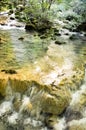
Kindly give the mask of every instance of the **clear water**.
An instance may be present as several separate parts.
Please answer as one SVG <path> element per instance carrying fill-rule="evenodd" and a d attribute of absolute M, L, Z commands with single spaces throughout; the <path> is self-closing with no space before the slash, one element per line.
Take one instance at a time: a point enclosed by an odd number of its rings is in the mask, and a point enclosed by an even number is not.
<path fill-rule="evenodd" d="M 35 36 L 30 33 L 25 32 L 25 30 L 15 29 L 10 29 L 8 30 L 0 30 L 0 33 L 2 42 L 0 45 L 0 69 L 7 68 L 21 68 L 28 65 L 28 64 L 32 64 L 47 54 L 47 49 L 48 49 L 50 44 L 54 45 L 53 41 L 50 41 L 50 39 L 46 39 L 44 40 L 40 39 L 38 35 L 36 33 Z M 22 99 L 22 103 L 19 111 L 17 112 L 13 109 L 12 98 L 10 93 L 10 97 L 8 101 L 6 101 L 4 100 L 0 105 L 0 130 L 48 130 L 48 128 L 40 121 L 36 119 L 32 119 L 31 117 L 23 114 L 23 110 L 26 109 L 27 104 L 30 102 L 29 97 L 28 97 L 25 95 L 23 95 Z M 67 61 L 69 66 L 70 62 L 69 61 L 73 62 L 75 64 L 76 62 L 76 66 L 81 66 L 81 64 L 86 64 L 86 37 L 80 35 L 77 40 L 70 40 L 67 38 L 63 36 L 60 38 L 61 40 L 66 42 L 66 44 L 62 45 L 61 46 L 62 51 L 63 50 L 63 57 L 66 57 L 66 63 Z M 73 108 L 71 107 L 75 106 L 76 107 L 78 100 L 79 102 L 80 95 L 82 95 L 86 89 L 86 77 L 85 75 L 84 83 L 81 87 L 80 90 L 78 90 L 72 94 L 72 99 L 69 107 Z M 60 120 L 59 118 L 59 123 L 54 125 L 54 130 L 64 130 L 66 127 L 68 125 L 72 125 L 73 122 L 72 121 L 68 124 L 66 122 L 66 118 L 64 115 Z M 83 118 L 79 120 L 79 123 L 80 123 L 84 120 L 85 124 L 86 122 L 86 108 L 83 108 L 84 110 Z M 18 93 L 17 97 L 19 101 L 20 99 L 20 94 Z M 20 40 L 19 39 L 20 37 L 24 37 L 24 39 Z M 65 55 L 64 50 L 66 50 L 66 54 Z M 75 121 L 76 124 L 78 121 Z M 58 45 L 56 45 L 57 47 L 58 49 Z M 56 38 L 59 39 L 59 37 Z M 4 120 L 4 122 L 1 121 Z M 61 55 L 62 55 L 62 54 L 58 54 Z"/>
<path fill-rule="evenodd" d="M 35 62 L 38 58 L 43 57 L 46 53 L 48 46 L 48 41 L 42 40 L 38 37 L 36 33 L 33 35 L 30 33 L 26 33 L 24 29 L 10 29 L 6 30 L 0 30 L 1 39 L 3 40 L 0 40 L 4 43 L 0 44 L 0 59 L 1 63 L 0 65 L 4 67 L 21 67 L 27 64 L 29 64 Z M 24 38 L 22 41 L 22 37 Z M 21 38 L 20 40 L 18 39 Z"/>

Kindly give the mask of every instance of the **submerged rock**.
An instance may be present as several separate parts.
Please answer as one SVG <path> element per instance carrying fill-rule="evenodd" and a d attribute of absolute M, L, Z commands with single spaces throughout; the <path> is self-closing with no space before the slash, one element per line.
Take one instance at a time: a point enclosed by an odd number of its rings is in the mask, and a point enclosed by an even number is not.
<path fill-rule="evenodd" d="M 56 39 L 55 44 L 61 45 L 66 43 L 65 42 L 57 41 Z"/>
<path fill-rule="evenodd" d="M 23 41 L 24 39 L 24 37 L 20 37 L 17 39 Z"/>
<path fill-rule="evenodd" d="M 54 114 L 58 115 L 64 111 L 64 109 L 68 106 L 70 99 L 70 95 L 67 89 L 65 88 L 60 88 L 56 87 L 58 88 L 53 88 L 53 86 L 40 86 L 36 87 L 34 86 L 32 90 L 34 90 L 31 92 L 33 92 L 31 96 L 31 100 L 32 106 L 33 106 L 32 111 L 34 111 L 34 114 L 37 114 L 37 110 L 39 114 L 40 112 L 44 113 L 48 113 L 47 114 L 49 113 L 53 115 L 53 114 L 56 115 Z"/>
<path fill-rule="evenodd" d="M 17 74 L 17 71 L 11 69 L 9 70 L 1 70 L 1 72 L 5 72 L 7 74 Z"/>

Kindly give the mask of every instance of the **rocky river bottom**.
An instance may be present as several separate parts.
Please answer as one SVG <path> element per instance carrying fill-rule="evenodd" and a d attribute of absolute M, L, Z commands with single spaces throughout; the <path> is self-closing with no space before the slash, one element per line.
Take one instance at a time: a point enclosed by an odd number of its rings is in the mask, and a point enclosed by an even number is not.
<path fill-rule="evenodd" d="M 60 29 L 61 36 L 57 36 L 52 40 L 50 36 L 45 39 L 40 38 L 37 32 L 26 32 L 23 27 L 18 27 L 4 25 L 4 26 L 0 25 L 0 130 L 59 130 L 86 130 L 86 35 L 84 35 L 84 32 L 71 32 L 66 29 Z"/>

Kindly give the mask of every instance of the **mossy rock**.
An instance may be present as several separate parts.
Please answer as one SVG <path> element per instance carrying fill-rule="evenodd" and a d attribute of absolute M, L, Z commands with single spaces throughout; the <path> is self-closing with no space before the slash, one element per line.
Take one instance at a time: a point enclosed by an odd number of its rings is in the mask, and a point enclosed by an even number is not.
<path fill-rule="evenodd" d="M 8 82 L 6 79 L 0 79 L 0 93 L 2 96 L 6 96 L 6 89 Z"/>
<path fill-rule="evenodd" d="M 43 98 L 41 99 L 43 99 L 42 106 L 43 104 L 42 108 L 43 106 L 43 111 L 46 112 L 55 114 L 59 114 L 57 115 L 61 114 L 68 105 L 69 104 L 70 96 L 68 90 L 66 93 L 66 89 L 62 90 L 64 89 L 58 90 L 60 89 L 54 90 L 52 88 L 51 92 L 43 94 Z M 68 99 L 69 97 L 69 101 Z"/>
<path fill-rule="evenodd" d="M 50 21 L 44 20 L 43 21 L 39 21 L 37 26 L 37 30 L 40 32 L 43 32 L 47 30 L 48 28 L 50 30 L 52 26 L 52 23 Z"/>
<path fill-rule="evenodd" d="M 37 110 L 39 113 L 41 112 L 50 114 L 55 115 L 55 114 L 57 115 L 61 114 L 68 105 L 70 100 L 70 94 L 68 90 L 64 87 L 65 88 L 55 88 L 55 89 L 51 86 L 45 86 L 39 85 L 41 86 L 34 86 L 34 89 L 33 87 L 31 94 L 32 92 L 31 98 L 31 102 L 33 107 L 34 115 L 37 114 Z"/>
<path fill-rule="evenodd" d="M 41 33 L 43 32 L 47 32 L 45 31 L 49 29 L 50 30 L 52 26 L 52 23 L 48 20 L 42 19 L 30 18 L 28 22 L 25 27 L 26 30 L 29 31 L 34 30 Z"/>
<path fill-rule="evenodd" d="M 36 28 L 34 24 L 26 24 L 25 28 L 26 30 L 27 31 L 31 31 L 36 30 Z"/>
<path fill-rule="evenodd" d="M 5 72 L 7 74 L 17 74 L 17 71 L 13 70 L 14 69 L 10 69 L 8 70 L 1 70 L 1 72 Z"/>
<path fill-rule="evenodd" d="M 14 10 L 12 9 L 10 9 L 8 14 L 10 15 L 14 13 Z"/>
<path fill-rule="evenodd" d="M 9 80 L 10 84 L 10 85 L 13 91 L 16 92 L 24 93 L 27 89 L 29 85 L 29 82 L 25 80 L 11 79 Z"/>

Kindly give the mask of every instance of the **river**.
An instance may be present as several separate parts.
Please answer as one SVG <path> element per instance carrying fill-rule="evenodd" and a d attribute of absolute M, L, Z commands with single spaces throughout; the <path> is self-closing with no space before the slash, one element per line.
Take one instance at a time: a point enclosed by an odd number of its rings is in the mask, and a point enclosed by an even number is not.
<path fill-rule="evenodd" d="M 46 125 L 45 124 L 41 118 L 35 116 L 29 115 L 27 116 L 28 111 L 24 111 L 27 109 L 26 105 L 29 104 L 29 109 L 32 107 L 30 103 L 30 98 L 28 98 L 33 96 L 32 89 L 30 94 L 29 96 L 26 92 L 21 94 L 18 92 L 13 92 L 10 87 L 9 81 L 7 86 L 6 93 L 7 95 L 4 99 L 2 95 L 1 97 L 2 97 L 0 102 L 0 130 L 51 130 L 49 129 L 58 130 L 86 130 L 86 101 L 84 101 L 86 97 L 86 44 L 86 38 L 83 33 L 77 33 L 75 32 L 76 39 L 70 39 L 68 35 L 65 35 L 66 31 L 65 29 L 64 32 L 61 36 L 57 36 L 57 40 L 58 39 L 65 42 L 65 44 L 59 45 L 49 38 L 45 39 L 41 39 L 36 32 L 34 34 L 30 32 L 30 33 L 26 32 L 24 29 L 20 28 L 13 28 L 7 29 L 2 27 L 0 30 L 0 65 L 1 75 L 4 75 L 2 70 L 7 70 L 11 69 L 15 70 L 21 74 L 20 72 L 24 73 L 24 74 L 28 80 L 27 73 L 29 73 L 29 69 L 30 67 L 30 71 L 33 75 L 37 74 L 41 75 L 42 79 L 40 82 L 44 83 L 46 85 L 53 83 L 54 79 L 56 79 L 58 75 L 62 74 L 63 69 L 65 73 L 70 74 L 66 76 L 70 78 L 71 71 L 70 71 L 73 67 L 77 68 L 81 70 L 81 67 L 84 66 L 85 76 L 84 74 L 83 82 L 77 88 L 77 84 L 75 90 L 70 92 L 71 94 L 71 99 L 69 104 L 64 112 L 60 115 L 56 117 L 56 123 L 54 123 L 53 128 L 51 126 L 51 128 Z M 17 110 L 15 100 L 20 104 L 18 110 Z M 33 76 L 36 78 L 38 77 Z M 20 85 L 19 83 L 18 86 Z M 34 69 L 34 73 L 33 72 Z"/>

